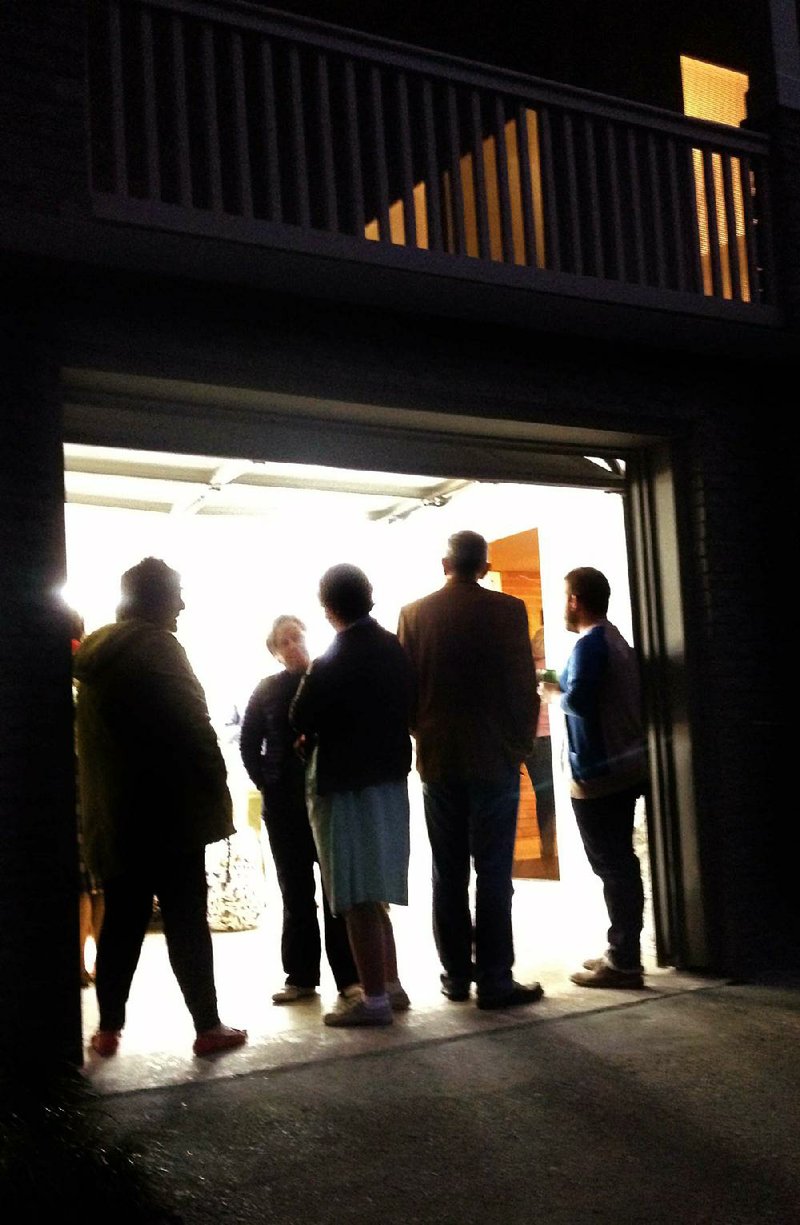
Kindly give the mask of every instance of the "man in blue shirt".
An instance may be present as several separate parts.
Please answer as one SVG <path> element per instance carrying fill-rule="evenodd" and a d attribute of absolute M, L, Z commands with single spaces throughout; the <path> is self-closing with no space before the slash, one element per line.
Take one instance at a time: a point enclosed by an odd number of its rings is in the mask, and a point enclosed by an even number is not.
<path fill-rule="evenodd" d="M 647 775 L 647 759 L 642 724 L 638 665 L 635 653 L 616 627 L 606 619 L 611 590 L 606 576 L 592 567 L 579 567 L 566 574 L 565 626 L 580 635 L 558 683 L 539 685 L 541 699 L 560 706 L 565 716 L 571 776 L 571 801 L 585 851 L 593 872 L 601 879 L 609 917 L 608 948 L 602 957 L 586 960 L 583 970 L 571 976 L 573 982 L 584 987 L 641 988 L 643 984 L 640 943 L 643 920 L 644 898 L 640 865 L 632 844 L 636 800 L 644 791 Z"/>

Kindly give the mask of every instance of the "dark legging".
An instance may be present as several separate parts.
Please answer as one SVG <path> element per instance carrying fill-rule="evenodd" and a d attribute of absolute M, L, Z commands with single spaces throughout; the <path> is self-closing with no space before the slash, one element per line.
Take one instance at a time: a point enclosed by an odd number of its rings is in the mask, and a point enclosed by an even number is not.
<path fill-rule="evenodd" d="M 317 987 L 320 982 L 321 941 L 316 896 L 315 868 L 317 853 L 306 809 L 303 775 L 298 780 L 290 779 L 286 784 L 264 787 L 264 816 L 283 904 L 283 920 L 281 940 L 281 955 L 287 983 L 300 987 Z M 326 894 L 322 888 L 323 923 L 326 954 L 338 989 L 342 991 L 357 982 L 359 977 L 352 953 L 345 919 L 331 913 Z"/>
<path fill-rule="evenodd" d="M 157 863 L 146 863 L 104 882 L 105 916 L 97 948 L 96 981 L 100 1029 L 119 1031 L 125 1024 L 126 1006 L 144 940 L 152 915 L 154 897 L 158 897 L 170 963 L 198 1033 L 214 1028 L 219 1022 L 214 978 L 212 941 L 207 919 L 207 886 L 204 849 Z"/>

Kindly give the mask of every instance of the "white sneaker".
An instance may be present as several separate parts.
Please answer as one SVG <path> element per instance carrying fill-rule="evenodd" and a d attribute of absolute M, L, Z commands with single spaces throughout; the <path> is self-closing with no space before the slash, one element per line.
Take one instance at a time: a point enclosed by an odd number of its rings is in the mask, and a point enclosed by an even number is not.
<path fill-rule="evenodd" d="M 282 989 L 272 995 L 272 1002 L 277 1005 L 292 1003 L 316 996 L 317 992 L 316 987 L 306 987 L 296 986 L 292 984 L 286 984 Z"/>

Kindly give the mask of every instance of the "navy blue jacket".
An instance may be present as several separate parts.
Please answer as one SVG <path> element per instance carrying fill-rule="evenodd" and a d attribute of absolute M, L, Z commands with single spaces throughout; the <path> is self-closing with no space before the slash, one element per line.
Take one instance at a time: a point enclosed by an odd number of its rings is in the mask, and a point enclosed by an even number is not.
<path fill-rule="evenodd" d="M 314 661 L 305 676 L 290 708 L 290 720 L 296 732 L 317 746 L 317 791 L 321 795 L 403 780 L 411 770 L 412 750 L 409 728 L 413 703 L 413 676 L 410 662 L 397 637 L 379 625 L 372 617 L 365 617 L 339 633 L 326 653 Z"/>

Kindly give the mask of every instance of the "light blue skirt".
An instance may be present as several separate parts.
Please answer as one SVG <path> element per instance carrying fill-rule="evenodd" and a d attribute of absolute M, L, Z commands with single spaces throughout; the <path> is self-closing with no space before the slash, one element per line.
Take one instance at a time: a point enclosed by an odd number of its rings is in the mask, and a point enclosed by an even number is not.
<path fill-rule="evenodd" d="M 406 780 L 320 796 L 316 794 L 315 762 L 312 758 L 307 771 L 307 800 L 310 819 L 318 855 L 323 886 L 332 912 L 339 915 L 358 903 L 371 901 L 402 905 L 408 905 L 408 875 L 410 848 L 408 787 Z"/>

